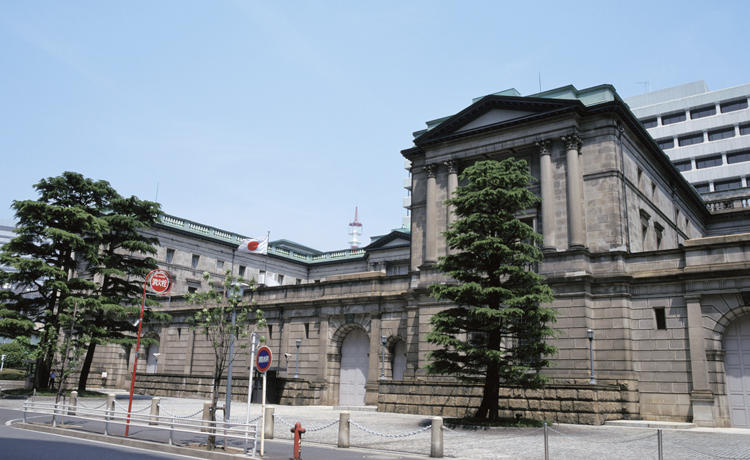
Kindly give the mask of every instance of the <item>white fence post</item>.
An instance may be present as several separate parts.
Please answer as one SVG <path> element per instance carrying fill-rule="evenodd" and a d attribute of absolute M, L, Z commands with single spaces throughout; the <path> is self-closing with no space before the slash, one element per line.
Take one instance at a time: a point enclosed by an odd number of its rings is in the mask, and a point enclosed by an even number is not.
<path fill-rule="evenodd" d="M 431 448 L 430 457 L 437 458 L 443 458 L 443 421 L 442 417 L 432 417 L 431 436 Z"/>
<path fill-rule="evenodd" d="M 78 400 L 78 392 L 76 391 L 71 391 L 70 396 L 70 402 L 68 410 L 68 415 L 76 415 Z"/>
<path fill-rule="evenodd" d="M 342 411 L 340 414 L 339 424 L 338 441 L 338 448 L 346 448 L 350 447 L 350 411 Z"/>
<path fill-rule="evenodd" d="M 151 399 L 150 418 L 149 425 L 158 425 L 159 423 L 160 403 L 160 397 L 155 397 Z"/>

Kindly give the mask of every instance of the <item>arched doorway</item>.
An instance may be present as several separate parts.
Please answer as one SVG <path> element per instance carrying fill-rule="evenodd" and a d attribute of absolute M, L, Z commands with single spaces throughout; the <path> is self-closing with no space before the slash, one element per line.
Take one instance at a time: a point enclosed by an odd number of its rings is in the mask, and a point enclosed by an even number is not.
<path fill-rule="evenodd" d="M 339 404 L 355 406 L 365 404 L 365 386 L 367 379 L 369 364 L 369 339 L 366 333 L 360 329 L 355 329 L 348 333 L 343 342 L 341 348 L 341 360 L 339 394 Z"/>
<path fill-rule="evenodd" d="M 750 314 L 736 320 L 725 330 L 723 342 L 725 358 L 726 389 L 730 414 L 730 419 L 733 427 L 750 427 Z"/>
<path fill-rule="evenodd" d="M 392 375 L 392 380 L 403 380 L 404 375 L 406 368 L 406 343 L 402 340 L 397 340 L 393 346 L 391 363 Z"/>

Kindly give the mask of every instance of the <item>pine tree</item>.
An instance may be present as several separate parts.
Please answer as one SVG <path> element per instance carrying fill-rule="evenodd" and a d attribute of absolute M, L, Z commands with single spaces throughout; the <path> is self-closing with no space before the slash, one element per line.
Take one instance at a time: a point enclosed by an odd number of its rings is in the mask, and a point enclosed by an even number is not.
<path fill-rule="evenodd" d="M 157 221 L 159 213 L 159 205 L 153 202 L 143 201 L 133 196 L 129 198 L 118 197 L 111 199 L 106 209 L 102 210 L 102 218 L 107 224 L 108 228 L 102 237 L 97 265 L 89 267 L 89 272 L 93 275 L 97 285 L 97 296 L 87 305 L 86 313 L 80 320 L 81 332 L 87 336 L 86 353 L 80 372 L 77 391 L 84 392 L 97 345 L 111 343 L 130 345 L 135 343 L 134 334 L 138 327 L 133 325 L 133 319 L 139 315 L 144 278 L 150 270 L 157 268 L 156 261 L 150 256 L 156 253 L 157 239 L 144 236 L 141 231 L 150 227 Z M 144 321 L 166 321 L 169 316 L 162 313 L 151 312 Z M 144 345 L 149 346 L 149 339 L 143 339 Z"/>
<path fill-rule="evenodd" d="M 453 206 L 457 218 L 445 234 L 451 251 L 438 264 L 440 271 L 450 276 L 453 281 L 430 286 L 431 295 L 437 299 L 451 301 L 456 305 L 438 313 L 431 318 L 433 329 L 427 336 L 428 342 L 441 346 L 432 352 L 428 372 L 453 375 L 467 381 L 484 381 L 482 402 L 476 413 L 476 418 L 494 420 L 498 418 L 498 397 L 500 383 L 538 389 L 546 381 L 539 371 L 550 364 L 546 358 L 556 350 L 544 341 L 555 333 L 548 324 L 555 320 L 555 311 L 541 305 L 553 301 L 552 292 L 534 268 L 543 256 L 538 247 L 541 237 L 528 225 L 517 218 L 519 212 L 537 206 L 538 198 L 528 189 L 531 179 L 526 161 L 509 158 L 499 161 L 480 161 L 467 168 L 461 175 L 461 184 L 448 204 Z"/>
<path fill-rule="evenodd" d="M 1 292 L 2 302 L 0 309 L 0 335 L 12 337 L 38 335 L 40 339 L 36 356 L 35 388 L 47 388 L 60 332 L 60 321 L 73 307 L 73 303 L 84 303 L 96 286 L 85 274 L 79 273 L 79 267 L 98 264 L 98 243 L 108 227 L 97 211 L 117 193 L 107 182 L 90 180 L 77 173 L 67 172 L 60 176 L 42 180 L 34 186 L 41 196 L 36 200 L 14 201 L 12 205 L 17 219 L 16 236 L 2 248 L 0 263 L 12 267 L 12 271 L 2 273 L 2 284 L 10 287 Z"/>

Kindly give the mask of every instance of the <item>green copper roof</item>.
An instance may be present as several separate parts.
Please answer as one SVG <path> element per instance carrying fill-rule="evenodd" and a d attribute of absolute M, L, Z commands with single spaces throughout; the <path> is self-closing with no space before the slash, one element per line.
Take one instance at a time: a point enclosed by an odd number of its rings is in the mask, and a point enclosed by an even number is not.
<path fill-rule="evenodd" d="M 344 260 L 363 258 L 366 252 L 362 249 L 322 252 L 285 240 L 275 241 L 269 242 L 268 253 L 280 257 L 298 262 L 313 264 Z M 239 245 L 241 241 L 248 237 L 230 232 L 171 215 L 161 214 L 158 221 L 162 226 L 176 229 L 212 240 L 233 245 Z M 295 246 L 300 247 L 299 251 L 294 250 Z"/>

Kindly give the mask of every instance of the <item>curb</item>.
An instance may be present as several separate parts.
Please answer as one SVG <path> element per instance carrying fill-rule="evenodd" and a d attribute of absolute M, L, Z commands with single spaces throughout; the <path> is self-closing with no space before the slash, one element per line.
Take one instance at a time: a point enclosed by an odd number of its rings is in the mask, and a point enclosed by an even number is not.
<path fill-rule="evenodd" d="M 203 451 L 187 447 L 174 446 L 153 442 L 113 436 L 106 436 L 102 434 L 82 432 L 47 426 L 24 423 L 14 423 L 10 426 L 17 428 L 89 440 L 110 444 L 133 447 L 156 452 L 169 453 L 210 460 L 235 460 L 239 458 L 258 460 L 258 457 L 250 457 L 243 454 L 227 454 L 229 453 Z"/>

